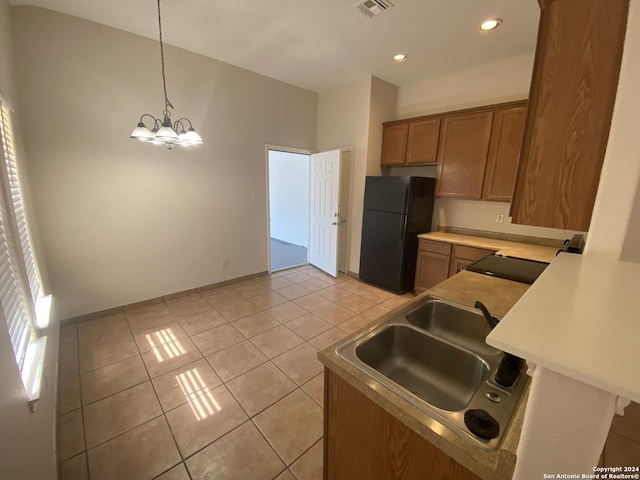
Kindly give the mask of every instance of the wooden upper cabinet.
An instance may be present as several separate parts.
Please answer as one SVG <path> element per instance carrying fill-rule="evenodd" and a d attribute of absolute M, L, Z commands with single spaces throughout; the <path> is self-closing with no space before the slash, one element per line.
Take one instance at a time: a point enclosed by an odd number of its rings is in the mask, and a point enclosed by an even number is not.
<path fill-rule="evenodd" d="M 411 121 L 395 122 L 383 125 L 383 137 L 381 166 L 403 166 L 410 165 L 431 164 L 437 162 L 437 153 L 440 124 L 440 118 Z"/>
<path fill-rule="evenodd" d="M 403 165 L 405 162 L 406 151 L 407 147 L 408 125 L 407 123 L 387 126 L 384 126 L 383 131 L 382 154 L 381 161 L 381 165 L 390 166 Z"/>
<path fill-rule="evenodd" d="M 440 118 L 409 123 L 407 146 L 406 164 L 420 164 L 435 163 L 437 159 L 438 144 L 440 129 Z"/>
<path fill-rule="evenodd" d="M 486 163 L 491 134 L 493 115 L 493 110 L 445 117 L 442 121 L 438 157 L 438 178 L 436 186 L 436 195 L 445 196 L 480 199 L 482 195 Z"/>
<path fill-rule="evenodd" d="M 513 223 L 583 231 L 588 231 L 607 143 L 618 81 L 628 10 L 628 0 L 544 0 L 542 6 L 521 161 L 518 167 L 512 207 Z"/>
<path fill-rule="evenodd" d="M 522 145 L 526 112 L 526 106 L 507 109 L 495 110 L 493 120 L 493 125 L 489 149 L 482 196 L 483 199 L 497 201 L 511 201 L 518 161 Z"/>
<path fill-rule="evenodd" d="M 485 106 L 428 116 L 383 123 L 382 166 L 438 165 L 438 180 L 436 192 L 437 196 L 446 196 L 501 201 L 510 201 L 521 147 L 526 111 L 526 100 Z"/>

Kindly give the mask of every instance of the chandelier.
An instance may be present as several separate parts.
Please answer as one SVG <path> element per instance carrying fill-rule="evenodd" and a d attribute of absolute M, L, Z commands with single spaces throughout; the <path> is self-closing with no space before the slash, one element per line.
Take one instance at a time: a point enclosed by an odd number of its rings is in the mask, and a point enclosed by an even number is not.
<path fill-rule="evenodd" d="M 172 122 L 171 117 L 171 113 L 174 107 L 169 100 L 167 95 L 164 54 L 162 31 L 160 0 L 157 0 L 161 67 L 165 105 L 162 114 L 163 119 L 157 118 L 150 114 L 146 113 L 141 116 L 139 122 L 130 137 L 138 140 L 157 145 L 164 145 L 169 149 L 173 149 L 175 145 L 189 146 L 203 143 L 202 138 L 195 130 L 190 120 L 184 117 Z M 151 130 L 145 122 L 146 117 L 150 123 Z"/>

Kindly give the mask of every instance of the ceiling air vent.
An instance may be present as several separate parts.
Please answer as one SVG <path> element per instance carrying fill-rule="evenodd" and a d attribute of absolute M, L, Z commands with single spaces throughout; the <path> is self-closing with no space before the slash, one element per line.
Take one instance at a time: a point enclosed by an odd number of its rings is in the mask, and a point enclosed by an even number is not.
<path fill-rule="evenodd" d="M 358 8 L 363 14 L 369 17 L 377 16 L 382 13 L 389 8 L 393 7 L 393 3 L 389 0 L 363 0 L 353 5 L 354 8 Z"/>

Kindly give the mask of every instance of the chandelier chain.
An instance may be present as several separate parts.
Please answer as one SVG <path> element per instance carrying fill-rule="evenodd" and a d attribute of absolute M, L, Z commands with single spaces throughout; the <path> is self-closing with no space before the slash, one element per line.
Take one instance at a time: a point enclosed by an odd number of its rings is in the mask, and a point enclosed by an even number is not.
<path fill-rule="evenodd" d="M 187 146 L 194 145 L 198 145 L 203 143 L 202 139 L 193 127 L 192 123 L 188 118 L 184 117 L 180 118 L 172 123 L 171 118 L 171 114 L 174 107 L 169 100 L 167 95 L 166 74 L 161 14 L 161 0 L 157 0 L 157 5 L 158 27 L 159 34 L 161 69 L 163 90 L 164 96 L 164 109 L 161 117 L 157 118 L 153 115 L 146 113 L 142 114 L 136 127 L 131 134 L 130 138 L 156 145 L 163 145 L 169 149 L 173 149 L 175 145 Z M 150 129 L 145 122 L 146 118 L 153 120 Z"/>
<path fill-rule="evenodd" d="M 172 110 L 174 108 L 168 98 L 167 93 L 166 80 L 165 67 L 164 52 L 162 31 L 161 12 L 160 1 L 162 0 L 157 0 L 158 12 L 159 39 L 160 46 L 161 66 L 162 78 L 163 82 L 163 86 L 165 105 L 165 112 L 168 112 L 169 106 Z"/>

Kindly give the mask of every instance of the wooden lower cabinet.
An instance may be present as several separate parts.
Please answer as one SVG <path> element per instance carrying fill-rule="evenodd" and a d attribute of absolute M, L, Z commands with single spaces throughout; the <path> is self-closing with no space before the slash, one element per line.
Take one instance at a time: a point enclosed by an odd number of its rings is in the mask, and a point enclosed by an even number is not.
<path fill-rule="evenodd" d="M 453 276 L 463 270 L 467 266 L 482 258 L 495 252 L 494 250 L 482 249 L 482 248 L 454 245 L 451 257 L 449 276 Z"/>
<path fill-rule="evenodd" d="M 397 479 L 410 480 L 440 479 L 455 480 L 481 480 L 477 476 L 435 447 L 429 442 L 377 405 L 338 376 L 325 368 L 324 480 L 352 480 L 356 479 L 379 480 L 393 480 Z"/>
<path fill-rule="evenodd" d="M 433 287 L 449 277 L 450 263 L 450 256 L 433 253 L 426 251 L 419 251 L 417 257 L 416 276 L 414 290 L 417 292 L 421 292 Z"/>
<path fill-rule="evenodd" d="M 492 250 L 458 245 L 454 245 L 444 242 L 435 241 L 424 239 L 420 239 L 416 267 L 416 273 L 414 289 L 418 294 L 436 285 L 459 272 L 465 267 L 478 260 L 496 251 Z"/>
<path fill-rule="evenodd" d="M 450 263 L 450 258 L 452 247 L 449 243 L 433 241 L 425 239 L 420 239 L 417 257 L 416 270 L 416 275 L 413 289 L 417 292 L 422 292 L 432 287 L 445 280 L 449 277 Z"/>

